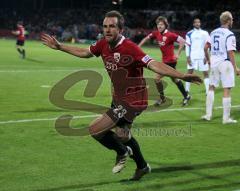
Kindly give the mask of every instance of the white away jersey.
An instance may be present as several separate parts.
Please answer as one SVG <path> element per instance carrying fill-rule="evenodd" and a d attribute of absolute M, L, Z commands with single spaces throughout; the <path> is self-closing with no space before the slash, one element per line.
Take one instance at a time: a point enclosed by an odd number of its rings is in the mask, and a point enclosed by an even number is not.
<path fill-rule="evenodd" d="M 216 66 L 220 63 L 226 60 L 229 60 L 228 53 L 228 51 L 235 50 L 236 50 L 236 39 L 233 33 L 229 29 L 220 27 L 211 32 L 210 37 L 208 40 L 208 41 L 211 45 L 211 67 L 215 67 Z"/>
<path fill-rule="evenodd" d="M 186 34 L 186 55 L 187 57 L 190 56 L 191 60 L 198 59 L 204 59 L 205 56 L 204 51 L 204 47 L 209 37 L 209 35 L 207 31 L 200 29 L 194 29 L 190 31 Z"/>

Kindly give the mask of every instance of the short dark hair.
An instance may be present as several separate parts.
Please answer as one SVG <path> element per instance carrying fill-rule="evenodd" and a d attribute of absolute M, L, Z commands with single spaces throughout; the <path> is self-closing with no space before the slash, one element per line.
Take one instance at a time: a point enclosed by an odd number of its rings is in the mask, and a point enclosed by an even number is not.
<path fill-rule="evenodd" d="M 195 17 L 193 20 L 194 23 L 195 20 L 199 20 L 201 23 L 201 19 L 199 17 Z"/>
<path fill-rule="evenodd" d="M 170 27 L 169 26 L 169 24 L 167 18 L 163 16 L 158 16 L 160 17 L 157 17 L 156 21 L 155 21 L 157 25 L 159 22 L 163 22 L 166 28 Z"/>
<path fill-rule="evenodd" d="M 116 17 L 118 20 L 118 25 L 119 29 L 123 29 L 124 25 L 124 18 L 120 12 L 113 10 L 114 11 L 110 11 L 105 14 L 105 17 Z"/>

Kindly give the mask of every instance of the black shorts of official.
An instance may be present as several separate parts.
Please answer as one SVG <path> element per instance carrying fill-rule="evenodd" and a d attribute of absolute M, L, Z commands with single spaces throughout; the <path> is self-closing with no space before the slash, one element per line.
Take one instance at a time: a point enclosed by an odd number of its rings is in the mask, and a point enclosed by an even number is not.
<path fill-rule="evenodd" d="M 174 62 L 170 63 L 164 63 L 167 65 L 175 69 L 176 69 L 177 62 Z"/>
<path fill-rule="evenodd" d="M 24 40 L 17 40 L 16 45 L 20 46 L 24 46 Z"/>
<path fill-rule="evenodd" d="M 111 104 L 111 108 L 105 113 L 116 123 L 116 126 L 121 127 L 119 128 L 124 127 L 127 125 L 131 125 L 136 117 L 141 114 L 142 111 L 146 109 L 147 108 L 136 108 L 130 107 L 124 104 L 115 104 L 113 101 Z"/>

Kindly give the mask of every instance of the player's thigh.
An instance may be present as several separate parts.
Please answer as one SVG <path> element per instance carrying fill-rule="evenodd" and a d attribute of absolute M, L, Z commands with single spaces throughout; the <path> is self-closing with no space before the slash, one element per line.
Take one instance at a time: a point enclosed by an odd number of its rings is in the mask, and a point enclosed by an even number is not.
<path fill-rule="evenodd" d="M 220 72 L 218 68 L 219 67 L 214 67 L 210 69 L 209 80 L 209 85 L 216 87 L 218 87 L 220 82 Z"/>
<path fill-rule="evenodd" d="M 97 118 L 98 119 L 93 120 L 91 124 L 89 126 L 89 131 L 90 135 L 95 137 L 99 137 L 105 133 L 107 131 L 115 127 L 116 123 L 116 122 L 113 121 L 111 117 L 109 117 L 105 112 L 104 114 Z"/>
<path fill-rule="evenodd" d="M 224 62 L 219 65 L 219 69 L 221 74 L 221 79 L 222 87 L 225 88 L 231 88 L 235 86 L 235 77 L 234 70 L 233 66 L 230 61 L 226 61 Z"/>

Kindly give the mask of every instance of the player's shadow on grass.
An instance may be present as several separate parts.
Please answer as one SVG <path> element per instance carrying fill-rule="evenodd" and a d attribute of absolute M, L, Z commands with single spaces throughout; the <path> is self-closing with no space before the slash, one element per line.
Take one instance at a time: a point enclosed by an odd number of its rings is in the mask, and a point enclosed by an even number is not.
<path fill-rule="evenodd" d="M 152 184 L 138 188 L 138 191 L 153 190 L 159 190 L 164 189 L 169 187 L 170 190 L 175 190 L 174 188 L 175 186 L 177 191 L 181 186 L 187 187 L 185 186 L 190 183 L 189 188 L 181 189 L 181 191 L 185 191 L 208 190 L 206 191 L 224 188 L 228 188 L 235 187 L 240 185 L 240 181 L 236 182 L 233 182 L 228 179 L 230 177 L 239 175 L 240 171 L 231 172 L 217 175 L 211 175 L 204 173 L 200 173 L 199 170 L 220 169 L 230 167 L 236 167 L 234 168 L 240 167 L 240 159 L 236 159 L 238 160 L 233 160 L 216 162 L 212 163 L 194 164 L 193 165 L 189 164 L 185 164 L 181 165 L 181 164 L 156 168 L 152 168 L 152 174 L 145 177 L 144 181 L 152 180 L 157 179 L 163 180 L 169 177 L 169 178 L 174 177 L 175 180 L 178 177 L 181 179 L 179 180 L 170 181 L 169 183 L 161 183 Z M 226 184 L 216 184 L 204 186 L 192 186 L 193 183 L 196 183 L 198 185 L 203 181 L 207 180 L 217 180 Z M 190 173 L 197 175 L 201 177 L 187 179 L 182 177 L 186 173 Z M 150 164 L 156 164 L 162 166 L 162 165 L 152 161 Z M 135 191 L 135 189 L 130 189 L 127 191 Z"/>
<path fill-rule="evenodd" d="M 36 63 L 43 63 L 45 62 L 40 60 L 29 58 L 25 58 L 26 61 L 28 61 Z"/>
<path fill-rule="evenodd" d="M 198 126 L 202 124 L 204 127 L 207 123 L 208 125 L 217 124 L 221 124 L 222 121 L 216 120 L 218 121 L 205 121 L 201 119 L 197 119 L 191 120 L 188 119 L 184 120 L 165 120 L 150 122 L 137 122 L 133 124 L 133 131 L 134 130 L 135 130 L 134 128 L 137 128 L 141 130 L 149 129 L 168 128 L 184 128 L 193 127 L 196 125 Z M 212 119 L 216 119 L 221 118 L 221 116 L 217 116 Z"/>
<path fill-rule="evenodd" d="M 95 187 L 101 186 L 105 186 L 109 184 L 120 183 L 130 185 L 128 186 L 139 184 L 137 189 L 138 191 L 153 190 L 158 190 L 170 187 L 171 191 L 175 189 L 172 187 L 185 186 L 190 183 L 189 187 L 192 187 L 193 182 L 194 183 L 198 184 L 206 180 L 216 180 L 226 183 L 224 184 L 217 184 L 205 186 L 198 186 L 198 187 L 182 189 L 181 191 L 211 190 L 225 188 L 235 187 L 240 185 L 240 181 L 234 182 L 229 181 L 228 177 L 232 176 L 239 175 L 240 171 L 234 172 L 226 173 L 218 175 L 214 175 L 204 174 L 197 171 L 201 170 L 220 169 L 230 167 L 236 167 L 234 168 L 240 167 L 240 159 L 236 160 L 232 160 L 215 162 L 211 163 L 191 164 L 185 164 L 181 165 L 181 164 L 169 166 L 162 166 L 162 164 L 157 163 L 153 161 L 149 163 L 161 166 L 152 169 L 152 173 L 146 176 L 140 181 L 138 182 L 122 180 L 118 181 L 106 181 L 95 183 L 78 184 L 66 186 L 52 188 L 46 189 L 38 189 L 34 191 L 58 191 L 72 189 L 77 189 L 81 191 L 94 191 Z M 168 183 L 161 183 L 161 181 L 158 183 L 152 183 L 146 185 L 147 181 L 151 181 L 157 179 L 163 180 L 167 178 L 171 178 L 178 173 L 182 174 L 178 174 L 181 180 L 168 181 Z M 187 179 L 182 177 L 184 174 L 189 172 L 196 174 L 201 177 Z M 129 188 L 128 191 L 136 191 L 136 188 Z M 141 182 L 143 183 L 147 186 L 141 186 Z M 179 188 L 176 189 L 179 190 Z"/>

